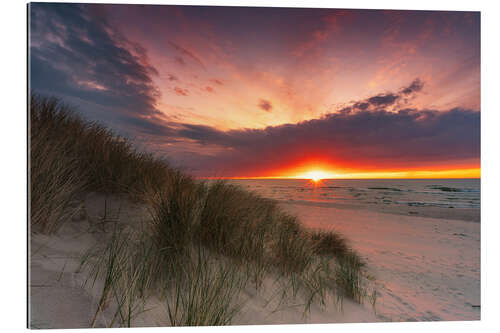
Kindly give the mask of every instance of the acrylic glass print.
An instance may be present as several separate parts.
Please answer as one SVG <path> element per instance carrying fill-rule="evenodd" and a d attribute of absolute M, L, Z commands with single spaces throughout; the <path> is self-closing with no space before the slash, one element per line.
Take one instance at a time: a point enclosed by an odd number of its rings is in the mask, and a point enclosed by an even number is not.
<path fill-rule="evenodd" d="M 422 321 L 480 320 L 480 12 L 416 11 L 194 6 L 31 3 L 28 7 L 29 92 L 29 327 L 34 328 L 65 328 Z"/>

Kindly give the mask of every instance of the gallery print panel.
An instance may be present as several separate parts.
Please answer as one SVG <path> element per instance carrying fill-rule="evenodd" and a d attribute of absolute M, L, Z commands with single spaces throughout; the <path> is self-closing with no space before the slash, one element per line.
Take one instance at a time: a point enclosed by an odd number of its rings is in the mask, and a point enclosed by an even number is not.
<path fill-rule="evenodd" d="M 28 4 L 29 236 L 28 324 L 30 328 L 59 328 L 196 326 L 480 320 L 480 12 L 350 9 L 58 3 L 35 3 Z"/>

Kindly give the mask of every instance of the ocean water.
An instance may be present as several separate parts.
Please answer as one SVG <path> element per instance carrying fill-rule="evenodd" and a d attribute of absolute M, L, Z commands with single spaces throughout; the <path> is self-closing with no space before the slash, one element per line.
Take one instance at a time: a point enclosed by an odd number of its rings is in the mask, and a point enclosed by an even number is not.
<path fill-rule="evenodd" d="M 406 179 L 346 180 L 334 179 L 322 180 L 316 183 L 309 180 L 291 179 L 249 179 L 247 180 L 231 180 L 230 182 L 238 185 L 267 197 L 283 201 L 295 201 L 315 203 L 326 203 L 364 205 L 376 205 L 416 207 L 468 208 L 480 208 L 480 179 Z"/>

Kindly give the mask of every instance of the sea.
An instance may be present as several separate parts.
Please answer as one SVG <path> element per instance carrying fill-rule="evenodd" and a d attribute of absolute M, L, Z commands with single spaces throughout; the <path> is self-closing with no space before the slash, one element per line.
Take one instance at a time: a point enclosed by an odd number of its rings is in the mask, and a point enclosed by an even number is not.
<path fill-rule="evenodd" d="M 343 179 L 326 179 L 316 182 L 305 179 L 240 179 L 228 181 L 266 197 L 287 202 L 299 202 L 313 204 L 375 205 L 417 207 L 468 208 L 480 208 L 480 179 Z"/>

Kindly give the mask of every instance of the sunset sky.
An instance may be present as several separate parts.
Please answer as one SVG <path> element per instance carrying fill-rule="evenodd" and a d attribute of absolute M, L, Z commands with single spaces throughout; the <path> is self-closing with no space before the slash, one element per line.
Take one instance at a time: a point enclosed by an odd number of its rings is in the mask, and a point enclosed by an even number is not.
<path fill-rule="evenodd" d="M 132 139 L 141 148 L 166 157 L 173 165 L 182 167 L 198 177 L 309 177 L 313 171 L 325 178 L 385 178 L 480 177 L 480 15 L 476 12 L 452 12 L 170 6 L 118 5 L 35 4 L 30 6 L 30 84 L 33 91 L 44 95 L 60 97 L 86 118 L 109 126 L 118 133 Z"/>

